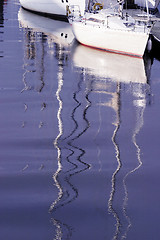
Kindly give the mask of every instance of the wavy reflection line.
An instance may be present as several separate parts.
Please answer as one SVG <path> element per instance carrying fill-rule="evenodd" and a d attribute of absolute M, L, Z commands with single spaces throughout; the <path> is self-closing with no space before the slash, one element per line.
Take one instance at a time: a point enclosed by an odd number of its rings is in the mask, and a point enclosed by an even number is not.
<path fill-rule="evenodd" d="M 36 59 L 37 52 L 36 50 L 36 46 L 35 37 L 36 33 L 27 29 L 25 29 L 26 31 L 26 40 L 27 38 L 26 45 L 26 50 L 24 62 L 25 62 L 26 59 L 31 60 L 31 61 Z M 41 92 L 43 89 L 45 85 L 44 78 L 44 71 L 45 73 L 44 63 L 45 49 L 43 39 L 43 32 L 42 34 L 41 41 L 42 45 L 41 48 L 42 52 L 41 55 L 41 59 L 39 68 L 40 74 L 40 80 L 41 84 L 38 90 L 38 92 Z M 28 67 L 35 65 L 35 64 L 31 63 L 33 64 L 24 63 L 23 65 L 23 69 L 25 69 L 22 80 L 24 84 L 24 88 L 21 91 L 22 94 L 25 91 L 33 89 L 28 85 L 26 79 L 26 75 L 29 73 L 33 73 L 37 71 L 38 70 L 27 70 L 27 66 Z"/>
<path fill-rule="evenodd" d="M 74 116 L 77 110 L 81 105 L 81 102 L 78 101 L 76 97 L 77 94 L 82 90 L 81 85 L 83 81 L 83 78 L 80 78 L 80 81 L 78 83 L 78 89 L 77 91 L 73 93 L 73 97 L 74 101 L 78 104 L 77 105 L 73 110 L 71 116 L 72 119 L 75 125 L 75 127 L 71 132 L 69 135 L 62 139 L 64 140 L 68 139 L 75 133 L 78 128 L 78 124 L 77 121 L 76 121 Z"/>
<path fill-rule="evenodd" d="M 87 102 L 87 104 L 84 110 L 83 114 L 83 118 L 86 123 L 86 127 L 78 134 L 70 140 L 68 141 L 68 145 L 75 149 L 79 150 L 82 153 L 78 156 L 77 160 L 81 163 L 82 163 L 84 167 L 81 171 L 80 169 L 79 171 L 74 173 L 74 174 L 77 173 L 84 171 L 89 168 L 90 168 L 90 164 L 87 163 L 81 160 L 82 156 L 85 154 L 85 150 L 74 145 L 73 146 L 73 142 L 79 138 L 87 131 L 90 126 L 90 123 L 88 119 L 87 118 L 87 112 L 89 108 L 90 108 L 92 103 L 91 102 L 89 99 L 89 96 L 92 91 L 92 87 L 90 87 L 90 88 L 87 92 L 85 96 L 85 98 Z M 77 127 L 78 125 L 78 123 L 75 118 L 75 110 L 73 114 L 72 113 L 72 118 L 74 122 L 76 125 Z M 78 99 L 76 97 L 77 94 L 75 94 L 74 97 L 74 99 L 78 104 L 80 106 Z M 85 73 L 83 72 L 84 77 L 85 77 Z M 74 133 L 73 131 L 72 135 Z"/>
<path fill-rule="evenodd" d="M 120 159 L 120 151 L 117 141 L 116 143 L 116 138 L 118 131 L 120 127 L 120 96 L 119 91 L 120 87 L 118 83 L 117 93 L 118 97 L 117 103 L 118 105 L 117 115 L 117 119 L 114 125 L 116 126 L 112 136 L 112 140 L 115 150 L 117 163 L 117 167 L 115 171 L 113 172 L 111 180 L 111 189 L 110 196 L 108 202 L 108 209 L 109 213 L 112 213 L 116 221 L 116 227 L 115 232 L 113 238 L 113 239 L 117 239 L 119 234 L 120 230 L 121 223 L 118 214 L 113 207 L 113 203 L 114 197 L 116 190 L 116 177 L 122 166 L 122 163 Z"/>
<path fill-rule="evenodd" d="M 121 239 L 125 239 L 127 238 L 127 234 L 132 225 L 130 217 L 127 214 L 127 209 L 126 211 L 128 199 L 128 194 L 126 182 L 127 178 L 130 174 L 135 173 L 142 165 L 143 164 L 141 158 L 141 150 L 139 145 L 137 144 L 136 137 L 140 131 L 143 126 L 144 123 L 143 118 L 144 112 L 146 105 L 145 100 L 144 98 L 142 102 L 141 98 L 140 100 L 135 100 L 136 105 L 137 109 L 137 124 L 133 133 L 132 137 L 132 141 L 134 145 L 136 148 L 136 152 L 138 163 L 137 167 L 136 167 L 130 171 L 126 174 L 123 180 L 123 184 L 125 193 L 125 196 L 123 204 L 123 213 L 126 219 L 127 219 L 128 225 L 125 232 L 122 237 Z M 140 104 L 138 104 L 138 101 L 140 101 Z"/>
<path fill-rule="evenodd" d="M 33 72 L 31 71 L 27 71 L 29 70 L 25 69 L 25 65 L 27 64 L 23 64 L 23 68 L 25 71 L 23 74 L 22 80 L 24 85 L 24 87 L 21 91 L 22 94 L 25 90 L 26 91 L 31 90 L 31 86 L 28 85 L 26 80 L 26 76 L 28 72 Z"/>
<path fill-rule="evenodd" d="M 58 143 L 59 140 L 63 133 L 63 124 L 61 116 L 62 111 L 63 107 L 63 102 L 60 96 L 61 90 L 62 92 L 63 82 L 63 61 L 59 59 L 59 65 L 58 63 L 59 69 L 57 74 L 58 82 L 58 87 L 56 92 L 56 96 L 58 103 L 58 109 L 57 113 L 58 127 L 59 132 L 53 143 L 55 148 L 57 151 L 57 169 L 55 173 L 54 173 L 52 177 L 54 181 L 54 183 L 58 190 L 58 196 L 56 200 L 50 205 L 49 212 L 51 213 L 60 200 L 63 196 L 63 188 L 58 179 L 58 177 L 60 173 L 62 170 L 62 165 L 61 161 L 62 157 L 61 149 Z M 55 226 L 56 230 L 55 236 L 54 239 L 55 240 L 69 239 L 70 238 L 64 238 L 64 231 L 63 227 L 65 226 L 68 230 L 68 225 L 64 224 L 60 221 L 53 218 L 52 219 L 53 225 Z M 60 56 L 62 51 L 61 47 L 58 49 L 59 51 Z"/>
<path fill-rule="evenodd" d="M 58 88 L 56 92 L 57 102 L 58 100 L 59 106 L 57 113 L 58 125 L 59 133 L 54 141 L 54 145 L 57 150 L 57 156 L 58 166 L 57 170 L 53 175 L 53 177 L 52 177 L 59 192 L 58 193 L 58 197 L 51 205 L 49 211 L 50 212 L 54 209 L 55 205 L 59 202 L 63 195 L 63 189 L 58 180 L 58 176 L 62 169 L 61 158 L 61 149 L 58 144 L 58 141 L 61 136 L 62 136 L 63 132 L 63 126 L 61 116 L 62 109 L 63 107 L 63 103 L 61 99 L 60 94 L 62 89 L 63 83 L 63 67 L 61 66 L 59 66 L 58 79 Z"/>
<path fill-rule="evenodd" d="M 71 238 L 72 234 L 72 227 L 68 226 L 68 225 L 63 223 L 59 220 L 51 218 L 53 219 L 50 220 L 54 223 L 53 224 L 56 228 L 56 234 L 53 240 L 62 240 L 62 236 L 63 238 L 63 239 L 69 240 Z M 67 232 L 65 237 L 63 237 L 64 235 L 64 233 L 66 228 L 66 232 Z"/>
<path fill-rule="evenodd" d="M 68 139 L 67 145 L 69 145 L 64 148 L 70 150 L 70 154 L 66 157 L 67 162 L 73 165 L 73 168 L 65 172 L 64 171 L 64 176 L 63 180 L 68 184 L 67 189 L 64 193 L 64 187 L 60 184 L 60 180 L 58 178 L 59 175 L 62 170 L 62 165 L 61 161 L 62 155 L 62 149 L 60 148 L 59 141 L 62 136 L 63 132 L 63 128 L 61 116 L 62 106 L 63 108 L 63 103 L 60 97 L 60 93 L 62 88 L 63 82 L 59 80 L 59 86 L 56 94 L 58 102 L 59 102 L 59 107 L 57 115 L 59 129 L 59 133 L 54 142 L 54 144 L 57 150 L 58 154 L 58 168 L 56 172 L 53 176 L 54 181 L 59 191 L 58 197 L 51 205 L 49 210 L 50 212 L 64 206 L 65 205 L 70 203 L 75 200 L 78 196 L 78 189 L 71 183 L 70 178 L 74 175 L 86 169 L 86 167 L 77 171 L 76 169 L 78 168 L 77 161 L 76 163 L 71 160 L 71 158 L 75 158 L 76 150 L 80 151 L 80 154 L 78 154 L 77 160 L 82 163 L 88 166 L 88 165 L 81 160 L 81 157 L 85 154 L 84 150 L 78 147 L 73 145 L 74 140 L 80 137 L 87 130 L 89 126 L 89 122 L 87 118 L 86 117 L 87 110 L 90 104 L 88 104 L 83 113 L 83 119 L 87 122 L 87 126 L 82 131 L 70 140 Z M 72 228 L 65 224 L 63 224 L 58 220 L 53 219 L 53 224 L 55 225 L 56 229 L 56 235 L 54 239 L 57 240 L 66 239 L 70 239 L 72 234 Z M 75 109 L 73 109 L 72 115 L 72 119 L 77 126 L 73 132 L 72 130 L 72 135 L 70 133 L 69 138 L 74 134 L 78 128 L 79 125 L 75 118 L 75 113 L 79 106 L 81 106 L 76 97 L 76 95 L 79 91 L 76 93 L 74 93 L 73 97 L 77 104 L 78 104 Z M 66 229 L 67 233 L 67 235 L 65 239 L 64 233 Z M 89 103 L 88 96 L 88 95 L 85 96 Z M 63 203 L 59 204 L 62 199 L 63 197 Z M 69 190 L 68 188 L 69 186 L 70 188 Z M 72 193 L 71 191 L 72 188 Z"/>
<path fill-rule="evenodd" d="M 103 90 L 104 91 L 97 89 L 99 90 L 95 89 L 97 90 L 93 91 L 99 94 L 99 102 L 98 106 L 99 106 L 98 110 L 99 124 L 97 131 L 95 135 L 94 139 L 97 149 L 97 157 L 99 165 L 99 172 L 101 172 L 102 168 L 102 163 L 100 159 L 100 157 L 101 151 L 100 146 L 96 141 L 96 139 L 99 133 L 100 133 L 102 121 L 101 112 L 101 106 L 103 106 L 104 105 L 101 100 L 101 93 L 104 93 L 108 95 L 108 94 L 111 95 L 112 95 L 111 93 Z M 108 102 L 107 105 L 108 107 Z"/>
<path fill-rule="evenodd" d="M 62 109 L 63 107 L 63 103 L 60 97 L 60 93 L 62 89 L 63 81 L 61 79 L 62 79 L 62 75 L 59 73 L 58 79 L 59 79 L 59 80 L 58 89 L 56 93 L 57 99 L 59 103 L 59 107 L 57 115 L 59 129 L 59 133 L 56 138 L 54 142 L 54 144 L 57 150 L 58 154 L 58 168 L 56 172 L 53 176 L 54 181 L 56 185 L 59 190 L 58 198 L 54 201 L 50 207 L 50 212 L 65 205 L 66 204 L 62 203 L 58 205 L 58 203 L 64 196 L 65 195 L 69 196 L 69 194 L 66 190 L 66 192 L 63 191 L 63 188 L 60 183 L 58 179 L 58 175 L 59 175 L 62 169 L 61 158 L 61 149 L 59 146 L 59 141 L 63 134 L 63 126 L 61 116 Z M 73 164 L 69 159 L 74 153 L 75 152 L 71 149 L 69 149 L 71 153 L 67 156 L 66 160 L 74 166 L 73 170 L 74 169 L 76 168 L 76 164 Z M 73 185 L 69 183 L 68 178 L 69 177 L 65 177 L 64 180 L 67 181 L 70 186 L 76 191 L 76 195 L 77 195 L 77 191 L 78 190 L 74 189 Z M 76 110 L 80 105 L 79 103 L 73 111 L 74 113 Z M 59 65 L 62 71 L 62 64 L 63 63 L 59 64 Z M 74 129 L 76 130 L 78 127 Z M 62 139 L 65 140 L 66 138 Z M 62 72 L 61 70 L 61 74 Z M 72 114 L 73 116 L 73 113 Z M 73 132 L 72 133 L 73 135 Z"/>
<path fill-rule="evenodd" d="M 23 60 L 24 62 L 23 67 L 24 71 L 22 80 L 24 85 L 24 87 L 21 91 L 22 94 L 24 91 L 31 90 L 31 86 L 28 85 L 26 80 L 26 76 L 28 73 L 32 73 L 36 71 L 32 70 L 28 70 L 27 67 L 30 66 L 27 62 L 26 64 L 26 60 L 33 60 L 35 57 L 35 45 L 34 47 L 35 43 L 33 42 L 32 42 L 31 37 L 32 35 L 30 30 L 26 29 L 25 35 L 26 43 L 26 50 L 24 54 L 24 58 Z M 31 43 L 32 43 L 32 47 L 31 48 Z M 32 52 L 31 50 L 32 48 Z M 34 55 L 33 53 L 34 51 Z"/>
<path fill-rule="evenodd" d="M 85 152 L 82 148 L 78 147 L 75 145 L 73 145 L 73 142 L 86 132 L 90 125 L 90 124 L 86 116 L 88 108 L 90 107 L 91 103 L 88 97 L 89 93 L 86 94 L 85 98 L 87 101 L 87 105 L 84 110 L 83 115 L 83 119 L 84 119 L 86 123 L 86 127 L 79 133 L 75 136 L 71 138 L 71 137 L 77 130 L 79 126 L 78 122 L 75 117 L 75 114 L 81 105 L 77 98 L 77 94 L 81 91 L 82 78 L 79 83 L 78 86 L 78 90 L 73 94 L 73 98 L 77 105 L 73 110 L 71 116 L 72 119 L 75 125 L 75 127 L 73 131 L 66 137 L 61 140 L 63 141 L 67 139 L 68 139 L 66 149 L 70 151 L 70 153 L 66 158 L 66 159 L 68 163 L 73 165 L 73 168 L 70 169 L 64 172 L 64 180 L 68 185 L 69 189 L 65 190 L 65 192 L 63 191 L 60 199 L 52 206 L 51 210 L 57 210 L 57 208 L 63 207 L 68 204 L 74 201 L 78 196 L 78 190 L 71 182 L 71 178 L 72 176 L 81 172 L 84 171 L 90 167 L 90 165 L 81 160 L 82 156 L 86 153 Z M 84 167 L 79 169 L 78 163 L 74 161 L 76 157 L 77 161 L 83 165 Z M 76 156 L 75 155 L 78 150 L 78 156 Z M 58 204 L 59 203 L 63 198 L 63 202 Z M 71 159 L 73 158 L 74 160 Z"/>
<path fill-rule="evenodd" d="M 51 219 L 53 223 L 53 224 L 56 228 L 56 233 L 54 239 L 55 240 L 61 240 L 63 235 L 62 228 L 60 222 L 60 221 L 53 219 Z"/>
<path fill-rule="evenodd" d="M 98 96 L 100 96 L 99 99 L 100 97 L 99 102 L 100 102 L 99 105 L 98 115 L 99 117 L 99 126 L 96 134 L 94 138 L 95 142 L 96 142 L 96 139 L 98 135 L 100 132 L 102 122 L 101 111 L 101 95 Z M 97 152 L 98 150 L 97 155 L 99 166 L 99 172 L 101 172 L 102 168 L 102 163 L 100 159 L 101 150 L 99 144 L 96 143 L 97 146 Z"/>
<path fill-rule="evenodd" d="M 71 185 L 70 179 L 72 176 L 80 173 L 90 168 L 90 165 L 82 160 L 83 155 L 85 154 L 85 150 L 75 145 L 73 145 L 73 142 L 76 140 L 86 132 L 90 126 L 90 123 L 86 116 L 87 114 L 88 109 L 91 107 L 91 102 L 89 99 L 89 95 L 92 90 L 90 90 L 86 93 L 85 98 L 87 102 L 87 105 L 84 110 L 83 114 L 83 118 L 86 123 L 86 127 L 78 134 L 70 139 L 67 143 L 71 148 L 70 150 L 74 154 L 70 154 L 67 158 L 67 160 L 68 162 L 73 164 L 74 166 L 74 168 L 73 168 L 66 172 L 66 173 L 70 173 L 68 177 L 66 177 L 66 180 L 70 186 L 71 186 L 74 191 L 75 195 L 71 197 L 71 199 L 66 202 L 65 205 L 72 202 L 73 201 L 78 197 L 78 192 L 77 188 L 74 187 L 72 183 Z M 81 79 L 78 85 L 78 91 L 75 92 L 73 96 L 73 98 L 76 102 L 77 103 L 77 107 L 74 109 L 73 110 L 71 117 L 74 123 L 75 123 L 75 127 L 71 134 L 67 137 L 69 138 L 75 133 L 78 128 L 79 125 L 78 122 L 75 117 L 76 110 L 82 105 L 81 104 L 78 100 L 77 97 L 77 95 L 80 91 L 81 87 L 80 83 L 82 83 Z M 75 150 L 77 150 L 81 153 L 77 156 L 77 161 L 84 167 L 81 167 L 80 170 L 77 162 L 75 163 L 73 163 L 70 158 L 71 158 L 72 155 L 75 154 Z M 84 80 L 84 76 L 82 75 L 83 76 L 83 80 Z M 82 72 L 83 74 L 85 73 L 83 72 Z M 66 137 L 65 139 L 67 139 Z"/>

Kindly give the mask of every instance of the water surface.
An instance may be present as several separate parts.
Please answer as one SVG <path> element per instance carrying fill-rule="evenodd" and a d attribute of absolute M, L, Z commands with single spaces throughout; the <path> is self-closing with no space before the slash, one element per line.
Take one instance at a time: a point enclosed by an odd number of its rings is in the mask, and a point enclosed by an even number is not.
<path fill-rule="evenodd" d="M 79 45 L 74 39 L 70 25 L 66 23 L 49 19 L 32 14 L 21 9 L 18 0 L 9 0 L 0 2 L 0 158 L 0 194 L 0 238 L 7 240 L 31 239 L 48 240 L 73 240 L 88 239 L 96 240 L 129 239 L 127 240 L 143 239 L 147 240 L 160 238 L 159 222 L 160 206 L 160 197 L 159 186 L 160 176 L 159 149 L 160 109 L 160 65 L 157 52 L 156 57 L 146 56 L 144 60 L 96 50 Z"/>

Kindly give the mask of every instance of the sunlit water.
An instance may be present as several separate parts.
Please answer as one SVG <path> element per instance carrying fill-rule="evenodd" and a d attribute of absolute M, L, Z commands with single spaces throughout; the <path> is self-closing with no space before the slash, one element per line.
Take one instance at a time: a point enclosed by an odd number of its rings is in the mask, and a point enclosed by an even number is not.
<path fill-rule="evenodd" d="M 159 217 L 160 213 L 160 193 L 159 189 L 160 175 L 160 142 L 159 138 L 160 128 L 160 63 L 157 58 L 138 59 L 91 49 L 77 44 L 74 40 L 71 28 L 68 23 L 47 19 L 27 12 L 21 9 L 18 0 L 1 1 L 0 6 L 0 131 L 0 240 L 31 240 L 35 239 L 44 240 L 92 240 L 109 240 L 116 239 L 141 240 L 160 239 Z"/>

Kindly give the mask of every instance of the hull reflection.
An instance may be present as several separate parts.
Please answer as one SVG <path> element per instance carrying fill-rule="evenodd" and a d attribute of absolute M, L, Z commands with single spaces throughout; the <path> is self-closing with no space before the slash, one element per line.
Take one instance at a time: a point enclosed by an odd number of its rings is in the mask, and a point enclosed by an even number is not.
<path fill-rule="evenodd" d="M 56 21 L 56 20 L 46 18 L 29 12 L 21 8 L 18 14 L 18 16 L 19 22 L 21 27 L 26 28 L 30 28 L 37 32 L 42 32 L 47 35 L 48 43 L 52 42 L 64 45 L 64 46 L 68 46 L 73 43 L 72 42 L 74 38 L 71 28 L 70 24 L 67 22 Z"/>
<path fill-rule="evenodd" d="M 87 73 L 95 76 L 95 77 L 107 79 L 111 79 L 111 81 L 115 81 L 127 83 L 131 82 L 134 83 L 146 83 L 147 79 L 145 67 L 147 66 L 143 59 L 137 59 L 133 57 L 129 57 L 117 54 L 106 53 L 102 51 L 97 50 L 78 44 L 73 49 L 73 61 L 75 66 L 80 68 L 84 67 L 86 69 Z M 147 58 L 147 63 L 151 61 L 151 59 Z M 150 68 L 150 66 L 147 67 Z"/>

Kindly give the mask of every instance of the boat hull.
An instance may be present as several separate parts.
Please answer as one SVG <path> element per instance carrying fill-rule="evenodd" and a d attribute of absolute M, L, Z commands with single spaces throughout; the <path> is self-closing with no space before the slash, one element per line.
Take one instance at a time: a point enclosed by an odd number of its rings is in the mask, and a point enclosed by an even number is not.
<path fill-rule="evenodd" d="M 40 15 L 47 16 L 53 18 L 65 20 L 67 20 L 67 6 L 74 5 L 78 5 L 80 9 L 81 14 L 83 14 L 85 9 L 85 0 L 70 0 L 66 1 L 62 0 L 19 0 L 21 5 L 23 8 L 32 12 L 37 13 Z"/>
<path fill-rule="evenodd" d="M 85 23 L 79 22 L 73 22 L 72 25 L 73 28 L 73 32 L 76 38 L 81 44 L 95 48 L 112 52 L 139 57 L 143 57 L 144 52 L 148 41 L 149 35 L 148 33 L 140 32 L 129 31 L 125 31 L 114 29 L 106 28 L 104 29 L 90 25 L 85 25 Z"/>

